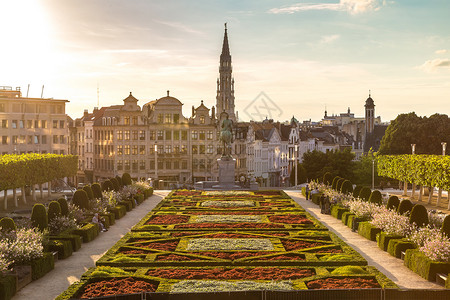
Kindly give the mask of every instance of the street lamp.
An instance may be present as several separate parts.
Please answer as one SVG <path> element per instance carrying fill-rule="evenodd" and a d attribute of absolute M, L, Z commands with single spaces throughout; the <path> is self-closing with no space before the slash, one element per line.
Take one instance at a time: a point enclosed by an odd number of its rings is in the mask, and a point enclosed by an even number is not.
<path fill-rule="evenodd" d="M 443 188 L 439 187 L 437 203 L 436 205 L 439 206 L 440 201 L 442 196 L 442 189 Z M 442 155 L 445 156 L 445 154 L 447 143 L 445 142 L 441 142 L 442 150 Z"/>
<path fill-rule="evenodd" d="M 157 151 L 157 141 L 155 141 L 154 149 L 155 157 L 155 188 L 158 187 L 158 168 L 157 153 L 158 149 Z"/>
<path fill-rule="evenodd" d="M 443 142 L 441 143 L 442 147 L 442 155 L 445 156 L 446 149 L 447 143 L 445 142 Z"/>
<path fill-rule="evenodd" d="M 414 199 L 416 184 L 415 186 L 415 182 L 413 182 L 412 185 L 411 199 Z M 416 144 L 411 144 L 412 154 L 413 155 L 415 155 L 415 148 Z M 405 183 L 406 187 L 407 189 L 407 183 Z M 406 191 L 405 189 L 405 193 L 406 195 Z"/>
<path fill-rule="evenodd" d="M 298 165 L 297 160 L 298 152 L 297 154 L 298 149 L 298 145 L 296 143 L 295 146 L 294 158 L 295 170 L 295 187 L 297 186 L 298 180 L 298 169 L 297 171 L 298 166 L 296 165 Z"/>
<path fill-rule="evenodd" d="M 374 172 L 374 161 L 375 161 L 372 155 L 372 190 L 374 190 L 374 177 L 375 179 Z"/>

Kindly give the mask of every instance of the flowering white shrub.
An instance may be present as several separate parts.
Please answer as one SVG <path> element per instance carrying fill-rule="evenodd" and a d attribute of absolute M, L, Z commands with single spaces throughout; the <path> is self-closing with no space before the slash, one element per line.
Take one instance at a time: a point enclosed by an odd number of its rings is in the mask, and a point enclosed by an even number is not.
<path fill-rule="evenodd" d="M 408 237 L 408 239 L 412 241 L 413 243 L 419 247 L 421 247 L 427 242 L 431 240 L 434 240 L 439 239 L 442 234 L 439 228 L 437 228 L 430 226 L 426 226 L 428 227 L 422 227 L 418 228 L 411 233 Z"/>
<path fill-rule="evenodd" d="M 150 188 L 150 184 L 146 181 L 136 181 L 132 183 L 132 186 L 137 188 L 138 192 L 139 193 L 143 193 L 143 191 Z"/>
<path fill-rule="evenodd" d="M 129 186 L 124 186 L 122 190 L 120 192 L 122 200 L 123 199 L 128 199 L 134 197 L 134 195 L 138 194 L 139 189 L 138 188 L 137 186 L 131 185 L 127 185 Z"/>
<path fill-rule="evenodd" d="M 69 217 L 75 220 L 77 224 L 81 223 L 85 218 L 86 213 L 85 210 L 80 208 L 72 203 L 69 203 L 68 205 Z"/>
<path fill-rule="evenodd" d="M 35 228 L 30 229 L 23 228 L 16 230 L 16 235 L 15 239 L 2 239 L 0 243 L 0 253 L 6 263 L 13 262 L 18 265 L 26 263 L 43 256 L 43 247 L 42 243 L 44 234 Z"/>
<path fill-rule="evenodd" d="M 51 222 L 48 223 L 49 231 L 52 234 L 58 234 L 66 230 L 78 228 L 75 218 L 68 216 L 64 216 L 60 215 L 55 217 L 54 217 Z"/>
<path fill-rule="evenodd" d="M 357 198 L 358 199 L 348 200 L 343 200 L 342 203 L 345 207 L 349 209 L 351 213 L 353 213 L 359 218 L 372 218 L 374 214 L 379 213 L 386 210 L 386 208 L 382 206 L 378 205 L 374 203 L 370 203 Z"/>
<path fill-rule="evenodd" d="M 409 223 L 409 218 L 405 215 L 400 215 L 394 211 L 385 209 L 385 208 L 378 212 L 374 213 L 370 222 L 373 225 L 379 228 L 388 234 L 393 234 L 403 236 L 407 236 L 412 232 L 415 227 Z"/>
<path fill-rule="evenodd" d="M 450 239 L 442 234 L 436 238 L 426 240 L 423 245 L 420 249 L 427 257 L 434 261 L 449 262 L 450 260 Z"/>
<path fill-rule="evenodd" d="M 14 262 L 10 259 L 3 253 L 2 254 L 1 250 L 3 247 L 3 245 L 1 245 L 6 243 L 4 241 L 0 241 L 0 273 L 8 271 L 11 267 Z"/>
<path fill-rule="evenodd" d="M 118 202 L 122 200 L 122 196 L 119 192 L 113 191 L 104 191 L 103 194 L 103 200 L 107 202 L 109 207 L 112 208 L 116 206 Z"/>

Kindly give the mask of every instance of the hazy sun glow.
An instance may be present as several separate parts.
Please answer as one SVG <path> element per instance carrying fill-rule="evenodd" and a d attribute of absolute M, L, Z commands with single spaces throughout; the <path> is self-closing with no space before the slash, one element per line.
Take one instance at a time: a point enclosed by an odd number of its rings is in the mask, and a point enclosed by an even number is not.
<path fill-rule="evenodd" d="M 52 62 L 54 59 L 54 48 L 52 40 L 52 32 L 49 19 L 40 1 L 28 0 L 19 1 L 8 0 L 0 2 L 0 10 L 2 13 L 0 19 L 0 28 L 2 28 L 2 47 L 0 47 L 0 55 L 3 67 L 8 71 L 8 76 L 12 80 L 9 82 L 3 82 L 0 84 L 9 84 L 28 80 L 33 82 L 54 76 L 54 70 Z"/>

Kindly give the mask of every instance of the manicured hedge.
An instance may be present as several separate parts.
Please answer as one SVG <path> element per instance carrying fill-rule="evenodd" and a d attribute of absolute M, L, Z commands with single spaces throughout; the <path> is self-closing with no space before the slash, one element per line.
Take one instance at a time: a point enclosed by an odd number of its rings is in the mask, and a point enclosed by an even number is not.
<path fill-rule="evenodd" d="M 16 283 L 17 285 L 16 277 L 12 275 L 4 275 L 0 274 L 0 299 L 9 300 L 15 295 L 16 291 Z"/>
<path fill-rule="evenodd" d="M 376 239 L 378 247 L 384 251 L 387 251 L 388 245 L 390 240 L 397 239 L 401 239 L 404 237 L 402 236 L 391 234 L 387 234 L 387 233 L 382 231 L 376 235 Z"/>
<path fill-rule="evenodd" d="M 56 235 L 52 235 L 48 236 L 49 240 L 63 240 L 68 241 L 71 243 L 73 252 L 74 251 L 78 251 L 81 247 L 82 243 L 82 239 L 80 235 L 75 234 L 61 233 L 63 234 Z"/>
<path fill-rule="evenodd" d="M 72 243 L 68 240 L 61 240 L 53 239 L 48 241 L 47 245 L 45 245 L 45 251 L 54 252 L 58 252 L 58 259 L 64 259 L 71 256 L 73 252 Z"/>
<path fill-rule="evenodd" d="M 342 207 L 338 205 L 332 205 L 331 208 L 331 215 L 338 219 L 341 219 L 344 212 L 348 212 L 349 210 L 346 208 Z"/>
<path fill-rule="evenodd" d="M 438 273 L 450 274 L 450 263 L 440 262 L 433 261 L 425 256 L 426 255 L 416 249 L 407 249 L 406 252 L 404 263 L 407 267 L 424 278 L 430 281 L 435 281 L 436 275 Z"/>
<path fill-rule="evenodd" d="M 125 206 L 123 205 L 116 205 L 112 210 L 111 208 L 111 212 L 114 213 L 115 219 L 119 219 L 126 215 L 127 210 Z"/>
<path fill-rule="evenodd" d="M 359 234 L 367 239 L 374 241 L 376 241 L 376 235 L 381 232 L 381 229 L 374 226 L 368 221 L 364 221 L 366 222 L 360 222 L 358 228 L 358 232 Z"/>
<path fill-rule="evenodd" d="M 415 249 L 416 247 L 414 243 L 404 238 L 402 239 L 391 239 L 388 244 L 387 252 L 393 256 L 397 258 L 401 258 L 401 253 L 406 251 L 408 249 Z"/>
<path fill-rule="evenodd" d="M 44 252 L 44 253 L 43 257 L 32 261 L 31 262 L 30 264 L 32 268 L 32 280 L 36 280 L 42 277 L 53 269 L 54 269 L 54 258 L 52 253 Z"/>
<path fill-rule="evenodd" d="M 99 232 L 99 225 L 97 224 L 92 223 L 88 223 L 81 228 L 73 230 L 72 233 L 81 236 L 83 239 L 83 243 L 85 243 L 89 242 L 93 240 L 98 236 Z"/>

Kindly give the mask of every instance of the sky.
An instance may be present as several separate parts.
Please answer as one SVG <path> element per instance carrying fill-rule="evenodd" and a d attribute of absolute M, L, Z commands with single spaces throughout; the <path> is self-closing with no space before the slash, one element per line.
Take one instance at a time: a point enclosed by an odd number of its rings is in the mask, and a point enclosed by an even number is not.
<path fill-rule="evenodd" d="M 117 105 L 132 92 L 140 105 L 165 96 L 167 90 L 184 104 L 182 113 L 189 118 L 192 105 L 198 107 L 202 99 L 207 107 L 215 105 L 219 60 L 226 21 L 235 82 L 235 104 L 241 121 L 266 117 L 281 121 L 289 120 L 293 115 L 299 120 L 321 120 L 326 109 L 329 115 L 347 112 L 348 107 L 357 116 L 364 116 L 364 104 L 370 90 L 376 106 L 375 112 L 384 121 L 392 120 L 399 114 L 413 111 L 422 116 L 437 113 L 450 114 L 450 0 L 298 0 L 294 1 L 276 0 L 187 1 L 177 0 L 158 1 L 142 0 L 0 0 L 0 32 L 0 86 L 20 87 L 24 96 L 34 97 L 41 97 L 43 84 L 43 98 L 68 99 L 66 111 L 72 118 L 81 117 L 85 108 L 91 112 L 95 106 Z M 262 107 L 260 115 L 247 114 L 253 106 Z"/>

